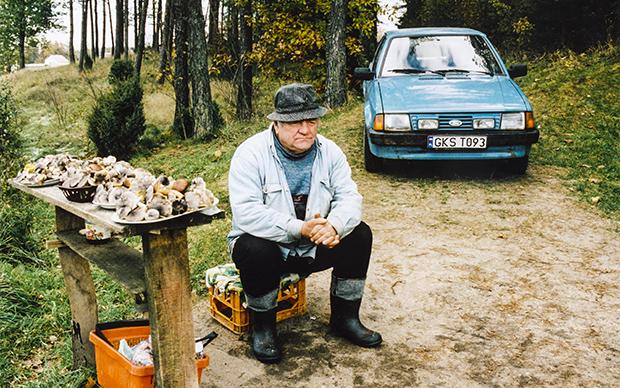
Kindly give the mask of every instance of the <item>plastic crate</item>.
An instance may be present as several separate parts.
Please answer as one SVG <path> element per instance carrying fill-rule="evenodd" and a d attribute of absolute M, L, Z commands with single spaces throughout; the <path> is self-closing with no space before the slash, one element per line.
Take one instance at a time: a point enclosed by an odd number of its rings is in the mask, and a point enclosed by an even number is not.
<path fill-rule="evenodd" d="M 95 350 L 96 367 L 98 384 L 104 388 L 113 388 L 117 387 L 130 388 L 145 388 L 154 387 L 154 366 L 138 366 L 131 363 L 128 359 L 118 352 L 119 343 L 121 339 L 125 339 L 131 347 L 143 340 L 147 339 L 150 333 L 150 328 L 147 322 L 147 326 L 129 326 L 106 329 L 102 329 L 99 331 L 112 345 L 112 346 L 94 331 L 90 331 L 89 340 L 93 343 Z M 196 360 L 196 365 L 198 376 L 198 382 L 201 383 L 202 373 L 203 369 L 207 367 L 209 363 L 209 359 L 206 355 L 203 359 Z M 132 321 L 127 321 L 130 325 Z"/>
<path fill-rule="evenodd" d="M 230 291 L 227 293 L 220 293 L 217 288 L 209 287 L 210 301 L 210 312 L 212 317 L 234 333 L 241 334 L 248 331 L 249 327 L 249 314 L 245 307 L 243 307 L 241 299 L 241 293 L 237 291 Z M 296 283 L 292 283 L 287 287 L 279 290 L 277 299 L 278 303 L 278 309 L 276 317 L 278 322 L 292 317 L 301 315 L 306 312 L 306 298 L 305 279 L 301 279 Z"/>

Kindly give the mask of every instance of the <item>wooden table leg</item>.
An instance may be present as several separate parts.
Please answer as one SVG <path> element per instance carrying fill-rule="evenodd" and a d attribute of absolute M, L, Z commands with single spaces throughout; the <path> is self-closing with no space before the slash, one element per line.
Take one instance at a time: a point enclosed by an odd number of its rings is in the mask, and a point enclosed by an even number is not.
<path fill-rule="evenodd" d="M 89 339 L 90 330 L 94 330 L 98 319 L 96 294 L 89 263 L 67 247 L 60 247 L 59 256 L 64 278 L 64 282 L 69 298 L 72 317 L 72 334 L 73 368 L 84 366 L 95 366 L 94 348 Z M 56 227 L 58 231 L 84 228 L 84 220 L 56 206 Z"/>
<path fill-rule="evenodd" d="M 198 387 L 197 373 L 195 364 L 191 293 L 189 278 L 189 267 L 187 237 L 186 229 L 160 231 L 159 235 L 151 234 L 143 234 L 143 248 L 145 264 L 145 275 L 150 317 L 150 325 L 154 351 L 155 379 L 156 387 Z"/>

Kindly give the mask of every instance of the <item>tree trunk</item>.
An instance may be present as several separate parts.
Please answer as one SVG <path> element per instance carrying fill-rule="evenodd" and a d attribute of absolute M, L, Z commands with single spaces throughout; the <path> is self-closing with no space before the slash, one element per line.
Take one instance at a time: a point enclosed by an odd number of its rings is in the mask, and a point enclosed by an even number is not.
<path fill-rule="evenodd" d="M 139 15 L 141 15 L 141 13 L 139 7 L 140 0 L 133 0 L 133 9 L 134 19 L 133 17 L 134 24 L 133 28 L 134 38 L 134 52 L 136 52 L 138 44 L 139 24 L 140 24 Z"/>
<path fill-rule="evenodd" d="M 170 65 L 170 48 L 172 40 L 173 31 L 174 27 L 173 22 L 173 11 L 174 9 L 173 4 L 174 0 L 166 0 L 166 6 L 163 29 L 162 45 L 160 53 L 160 64 L 159 71 L 160 75 L 158 81 L 161 85 L 165 81 L 168 70 L 168 66 Z"/>
<path fill-rule="evenodd" d="M 175 60 L 175 69 L 174 82 L 176 102 L 173 128 L 174 132 L 178 134 L 185 139 L 189 138 L 193 136 L 193 123 L 190 112 L 189 89 L 188 50 L 188 15 L 189 13 L 187 0 L 170 0 L 174 2 L 175 42 L 176 55 Z"/>
<path fill-rule="evenodd" d="M 147 15 L 148 7 L 148 0 L 139 0 L 141 4 L 140 5 L 141 14 L 140 15 L 140 20 L 139 33 L 137 42 L 137 51 L 135 68 L 135 72 L 136 76 L 140 76 L 142 62 L 144 50 L 145 42 L 145 31 Z"/>
<path fill-rule="evenodd" d="M 241 9 L 240 16 L 240 21 L 241 25 L 240 32 L 240 57 L 239 68 L 237 78 L 237 107 L 236 105 L 237 116 L 243 120 L 249 120 L 252 114 L 252 86 L 253 70 L 252 66 L 249 62 L 248 58 L 251 52 L 252 46 L 252 0 L 245 0 L 245 3 Z"/>
<path fill-rule="evenodd" d="M 87 33 L 88 11 L 88 0 L 82 0 L 82 9 L 81 32 L 81 41 L 80 50 L 79 67 L 80 71 L 84 71 L 84 65 L 86 56 L 88 55 L 87 50 Z"/>
<path fill-rule="evenodd" d="M 159 51 L 163 33 L 162 32 L 163 27 L 162 24 L 163 20 L 162 19 L 162 4 L 163 0 L 158 0 L 157 19 L 157 32 L 158 30 L 157 39 L 157 44 L 156 51 Z"/>
<path fill-rule="evenodd" d="M 214 115 L 214 108 L 212 100 L 208 68 L 208 57 L 207 44 L 205 34 L 205 22 L 202 12 L 201 0 L 189 0 L 189 26 L 190 48 L 192 54 L 190 57 L 190 74 L 192 86 L 192 110 L 194 125 L 195 136 L 199 138 L 208 138 L 214 135 L 217 129 L 215 124 Z"/>
<path fill-rule="evenodd" d="M 233 63 L 238 64 L 239 62 L 239 11 L 235 3 L 236 2 L 231 2 L 229 10 L 230 20 L 228 31 L 228 39 L 229 50 L 233 59 Z"/>
<path fill-rule="evenodd" d="M 159 51 L 159 36 L 160 20 L 161 4 L 161 0 L 154 0 L 153 5 L 153 27 L 152 46 L 153 51 Z"/>
<path fill-rule="evenodd" d="M 18 40 L 19 56 L 19 68 L 21 69 L 25 68 L 25 32 L 20 29 L 19 34 Z"/>
<path fill-rule="evenodd" d="M 124 31 L 124 58 L 127 59 L 129 58 L 129 0 L 124 0 L 124 25 L 123 23 Z"/>
<path fill-rule="evenodd" d="M 73 0 L 69 0 L 69 19 L 70 23 L 69 30 L 69 59 L 71 64 L 75 63 L 75 53 L 73 40 L 74 36 L 74 29 L 73 6 Z"/>
<path fill-rule="evenodd" d="M 346 64 L 345 43 L 344 45 L 345 34 L 346 0 L 331 0 L 331 7 L 328 25 L 326 41 L 326 51 L 327 71 L 326 90 L 327 104 L 331 107 L 335 107 L 342 106 L 347 101 L 346 88 Z"/>
<path fill-rule="evenodd" d="M 95 45 L 94 43 L 95 50 L 94 57 L 98 57 L 99 55 L 99 36 L 98 29 L 99 31 L 98 18 L 98 0 L 92 0 L 93 5 L 94 19 L 94 25 L 95 41 Z"/>
<path fill-rule="evenodd" d="M 93 61 L 93 63 L 98 55 L 97 52 L 97 48 L 95 40 L 95 28 L 93 14 L 93 7 L 92 3 L 97 0 L 88 0 L 89 6 L 90 19 L 91 29 L 91 56 Z"/>
<path fill-rule="evenodd" d="M 103 11 L 102 20 L 102 44 L 101 48 L 100 57 L 103 58 L 105 57 L 105 53 L 106 45 L 105 46 L 106 39 L 105 34 L 106 36 L 106 0 L 102 0 L 102 13 Z"/>
<path fill-rule="evenodd" d="M 115 27 L 116 31 L 116 35 L 114 51 L 114 59 L 120 59 L 121 55 L 123 51 L 123 29 L 124 17 L 123 13 L 124 1 L 128 0 L 116 0 L 116 25 Z"/>
<path fill-rule="evenodd" d="M 110 0 L 104 0 L 107 4 L 108 14 L 108 18 L 110 27 L 111 43 L 111 55 L 113 56 L 115 52 L 115 44 L 114 31 L 112 17 L 110 2 Z"/>
<path fill-rule="evenodd" d="M 216 47 L 218 39 L 219 31 L 218 33 L 219 21 L 219 16 L 220 0 L 209 0 L 209 24 L 208 43 L 209 47 Z"/>

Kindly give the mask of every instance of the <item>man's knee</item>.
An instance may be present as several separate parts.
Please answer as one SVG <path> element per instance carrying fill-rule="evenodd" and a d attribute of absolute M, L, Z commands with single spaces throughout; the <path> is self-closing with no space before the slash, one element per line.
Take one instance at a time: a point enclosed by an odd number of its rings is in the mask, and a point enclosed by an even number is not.
<path fill-rule="evenodd" d="M 369 225 L 368 226 L 365 222 L 361 221 L 359 225 L 354 229 L 352 233 L 355 233 L 360 242 L 361 241 L 367 242 L 372 245 L 373 236 L 372 231 Z"/>
<path fill-rule="evenodd" d="M 364 222 L 362 220 L 353 230 L 343 241 L 349 240 L 347 245 L 357 250 L 361 249 L 370 252 L 372 245 L 373 237 L 371 228 Z"/>
<path fill-rule="evenodd" d="M 253 236 L 248 234 L 244 234 L 238 238 L 235 242 L 234 248 L 232 253 L 233 259 L 239 269 L 257 266 L 269 266 L 270 263 L 280 259 L 281 254 L 277 243 L 264 239 Z"/>

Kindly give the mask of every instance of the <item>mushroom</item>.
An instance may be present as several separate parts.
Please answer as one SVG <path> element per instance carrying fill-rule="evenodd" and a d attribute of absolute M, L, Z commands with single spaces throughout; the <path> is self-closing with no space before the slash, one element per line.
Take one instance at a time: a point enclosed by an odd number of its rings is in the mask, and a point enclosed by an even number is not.
<path fill-rule="evenodd" d="M 171 189 L 175 190 L 181 193 L 182 193 L 186 190 L 189 185 L 189 182 L 185 179 L 182 178 L 175 180 L 173 184 L 171 185 Z"/>
<path fill-rule="evenodd" d="M 147 207 L 158 210 L 159 214 L 164 217 L 170 216 L 173 210 L 172 203 L 169 199 L 158 193 L 155 193 L 151 201 L 147 202 Z"/>
<path fill-rule="evenodd" d="M 138 203 L 136 207 L 129 212 L 128 213 L 125 217 L 126 220 L 134 222 L 141 221 L 145 219 L 147 211 L 147 209 L 146 205 L 142 203 Z"/>
<path fill-rule="evenodd" d="M 160 213 L 157 209 L 151 208 L 146 211 L 145 218 L 147 220 L 155 220 L 159 218 L 160 214 Z"/>
<path fill-rule="evenodd" d="M 201 204 L 201 199 L 199 194 L 195 192 L 189 192 L 185 194 L 185 198 L 187 205 L 188 209 L 191 211 L 199 209 Z"/>
<path fill-rule="evenodd" d="M 108 198 L 109 194 L 104 185 L 98 185 L 96 191 L 93 201 L 94 202 L 102 204 L 107 204 L 108 202 Z"/>
<path fill-rule="evenodd" d="M 122 188 L 116 187 L 114 187 L 109 191 L 108 198 L 107 202 L 111 204 L 117 205 L 121 205 L 122 203 L 122 195 L 126 190 Z"/>

